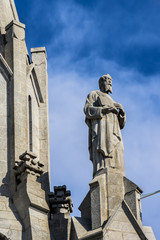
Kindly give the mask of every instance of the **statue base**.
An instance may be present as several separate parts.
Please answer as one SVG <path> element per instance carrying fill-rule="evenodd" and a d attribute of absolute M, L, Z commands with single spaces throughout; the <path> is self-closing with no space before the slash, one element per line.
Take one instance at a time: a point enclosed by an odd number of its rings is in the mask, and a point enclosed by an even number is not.
<path fill-rule="evenodd" d="M 90 190 L 84 199 L 79 208 L 81 212 L 81 218 L 76 217 L 72 217 L 71 232 L 71 239 L 78 240 L 92 240 L 102 240 L 117 239 L 121 240 L 136 239 L 146 239 L 155 240 L 155 238 L 151 227 L 145 227 L 142 225 L 141 214 L 141 206 L 140 197 L 142 190 L 135 184 L 125 177 L 121 173 L 117 172 L 113 169 L 103 169 L 97 173 L 89 184 Z"/>

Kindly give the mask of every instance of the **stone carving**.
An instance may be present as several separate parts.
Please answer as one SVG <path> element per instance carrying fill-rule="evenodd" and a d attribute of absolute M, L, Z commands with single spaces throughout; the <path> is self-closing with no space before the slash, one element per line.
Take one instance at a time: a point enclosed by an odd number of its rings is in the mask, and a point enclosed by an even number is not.
<path fill-rule="evenodd" d="M 66 190 L 66 186 L 64 185 L 62 186 L 55 186 L 54 189 L 54 193 L 50 193 L 49 196 L 49 201 L 51 214 L 65 213 L 69 213 L 73 212 L 73 205 L 71 197 L 71 192 L 68 190 Z"/>
<path fill-rule="evenodd" d="M 20 155 L 19 159 L 22 161 L 17 161 L 16 160 L 14 170 L 15 168 L 15 174 L 19 180 L 23 174 L 24 173 L 28 173 L 34 175 L 36 175 L 38 177 L 44 172 L 43 167 L 44 165 L 37 160 L 37 156 L 33 153 L 25 151 L 22 155 Z"/>
<path fill-rule="evenodd" d="M 84 110 L 86 117 L 86 123 L 89 128 L 89 146 L 90 158 L 93 163 L 93 175 L 99 170 L 108 167 L 116 168 L 121 169 L 124 173 L 123 144 L 120 130 L 124 127 L 126 119 L 125 111 L 120 103 L 116 103 L 110 96 L 109 93 L 112 93 L 112 80 L 111 75 L 107 74 L 102 76 L 99 80 L 99 85 L 100 91 L 96 90 L 91 92 L 90 93 L 87 98 Z"/>

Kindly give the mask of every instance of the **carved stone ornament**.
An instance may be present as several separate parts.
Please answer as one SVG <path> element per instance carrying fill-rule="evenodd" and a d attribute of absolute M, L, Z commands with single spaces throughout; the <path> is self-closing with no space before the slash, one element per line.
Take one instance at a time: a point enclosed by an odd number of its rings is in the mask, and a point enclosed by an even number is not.
<path fill-rule="evenodd" d="M 44 165 L 37 160 L 37 156 L 33 153 L 31 152 L 27 152 L 27 151 L 20 155 L 19 158 L 22 161 L 17 161 L 15 162 L 15 166 L 14 168 L 16 176 L 20 178 L 20 176 L 24 173 L 33 174 L 31 175 L 36 175 L 38 178 L 44 171 L 43 169 Z"/>
<path fill-rule="evenodd" d="M 73 204 L 71 196 L 71 192 L 67 190 L 65 185 L 61 186 L 55 186 L 54 189 L 54 193 L 51 192 L 49 195 L 49 198 L 50 210 L 52 214 L 65 213 L 69 213 L 73 212 Z"/>

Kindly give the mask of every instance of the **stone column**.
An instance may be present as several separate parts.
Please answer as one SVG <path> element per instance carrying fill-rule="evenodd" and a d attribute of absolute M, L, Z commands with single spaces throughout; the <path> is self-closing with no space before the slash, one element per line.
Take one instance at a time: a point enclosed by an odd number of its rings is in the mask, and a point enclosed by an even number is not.
<path fill-rule="evenodd" d="M 31 51 L 31 57 L 32 63 L 34 67 L 35 75 L 33 72 L 33 74 L 37 80 L 38 84 L 37 85 L 37 89 L 40 88 L 41 96 L 41 101 L 39 107 L 39 136 L 40 150 L 39 148 L 40 154 L 40 160 L 44 165 L 44 169 L 47 173 L 50 168 L 50 163 L 49 158 L 50 160 L 49 145 L 49 120 L 48 115 L 49 117 L 48 110 L 48 86 L 47 65 L 47 55 L 45 47 L 41 47 L 39 48 L 32 48 Z M 47 193 L 50 191 L 46 189 Z M 47 179 L 43 180 L 47 182 Z"/>
<path fill-rule="evenodd" d="M 123 178 L 123 174 L 119 172 L 114 169 L 105 169 L 97 173 L 96 175 L 90 183 L 90 187 L 91 215 L 91 220 L 92 230 L 97 228 L 103 225 L 103 224 L 114 212 L 117 206 L 121 203 L 124 198 L 124 189 Z"/>
<path fill-rule="evenodd" d="M 70 191 L 66 191 L 66 187 L 65 185 L 63 186 L 54 187 L 54 193 L 50 193 L 49 197 L 50 209 L 50 228 L 51 234 L 54 240 L 70 240 L 71 222 L 70 214 L 73 210 L 73 205 Z"/>
<path fill-rule="evenodd" d="M 91 207 L 91 218 L 92 230 L 100 227 L 108 217 L 107 214 L 107 191 L 106 178 L 106 174 L 104 173 L 100 175 L 95 177 L 90 183 L 90 189 Z"/>
<path fill-rule="evenodd" d="M 50 238 L 48 219 L 48 215 L 49 209 L 45 197 L 45 192 L 42 188 L 41 183 L 41 179 L 43 175 L 44 171 L 43 169 L 44 165 L 37 160 L 36 156 L 32 153 L 27 151 L 19 157 L 21 161 L 16 162 L 16 166 L 14 167 L 16 180 L 16 191 L 13 196 L 13 200 L 14 204 L 23 224 L 24 228 L 25 236 L 25 240 L 33 240 L 37 239 L 41 240 L 45 239 L 49 240 Z"/>
<path fill-rule="evenodd" d="M 128 179 L 129 178 L 124 177 L 125 194 L 124 198 L 128 205 L 132 211 L 132 212 L 140 225 L 141 227 L 142 225 L 142 217 L 141 200 L 141 195 L 143 192 L 137 185 Z"/>
<path fill-rule="evenodd" d="M 12 170 L 15 164 L 15 161 L 19 159 L 19 155 L 23 152 L 28 148 L 28 132 L 27 125 L 28 127 L 27 120 L 27 92 L 26 71 L 26 67 L 27 51 L 25 41 L 25 25 L 14 20 L 6 27 L 6 40 L 5 51 L 4 55 L 5 59 L 9 65 L 13 72 L 13 80 L 10 85 L 9 93 L 10 95 L 10 99 L 8 103 L 8 107 L 10 108 L 9 129 L 10 136 L 9 137 L 9 143 L 8 156 L 9 160 L 10 184 L 11 193 L 13 194 L 15 190 L 15 182 Z"/>

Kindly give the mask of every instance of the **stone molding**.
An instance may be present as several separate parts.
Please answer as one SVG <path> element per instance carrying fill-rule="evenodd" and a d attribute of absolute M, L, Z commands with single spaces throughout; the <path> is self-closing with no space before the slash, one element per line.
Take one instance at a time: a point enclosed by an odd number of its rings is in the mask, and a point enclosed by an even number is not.
<path fill-rule="evenodd" d="M 6 26 L 5 30 L 8 31 L 11 27 L 12 31 L 12 38 L 16 38 L 22 41 L 26 40 L 25 39 L 25 26 L 24 24 L 19 22 L 15 20 L 12 21 Z"/>
<path fill-rule="evenodd" d="M 12 26 L 15 25 L 21 28 L 25 29 L 25 24 L 21 23 L 16 20 L 12 20 L 6 27 L 6 31 L 7 30 Z"/>
<path fill-rule="evenodd" d="M 46 58 L 47 60 L 47 56 L 46 49 L 45 47 L 40 47 L 38 48 L 31 48 L 31 55 L 33 53 L 37 53 L 44 52 Z"/>

